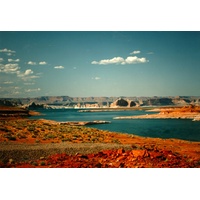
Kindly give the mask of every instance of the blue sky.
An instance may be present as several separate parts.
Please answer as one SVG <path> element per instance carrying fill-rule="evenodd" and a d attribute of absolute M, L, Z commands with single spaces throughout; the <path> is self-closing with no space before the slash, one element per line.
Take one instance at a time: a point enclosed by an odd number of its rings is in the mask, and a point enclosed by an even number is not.
<path fill-rule="evenodd" d="M 200 96 L 200 32 L 182 31 L 167 31 L 163 32 L 156 31 L 152 32 L 148 31 L 100 31 L 96 32 L 88 31 L 51 31 L 37 31 L 39 32 L 27 31 L 23 32 L 17 31 L 9 31 L 11 32 L 0 31 L 0 97 L 31 97 L 61 95 L 67 95 L 72 97 L 103 96 L 171 96 L 183 95 Z"/>

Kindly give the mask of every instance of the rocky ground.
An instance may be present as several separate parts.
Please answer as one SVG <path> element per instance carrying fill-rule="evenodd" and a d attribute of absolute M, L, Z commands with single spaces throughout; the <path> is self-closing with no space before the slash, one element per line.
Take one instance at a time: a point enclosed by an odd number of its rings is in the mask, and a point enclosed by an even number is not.
<path fill-rule="evenodd" d="M 200 168 L 200 160 L 191 158 L 186 155 L 184 156 L 176 152 L 169 151 L 165 150 L 151 149 L 146 148 L 138 149 L 127 145 L 127 151 L 124 147 L 119 149 L 120 145 L 115 146 L 114 144 L 112 149 L 111 145 L 99 146 L 97 144 L 89 146 L 85 144 L 81 147 L 76 144 L 66 149 L 64 153 L 63 152 L 58 154 L 55 149 L 51 149 L 47 148 L 45 152 L 46 147 L 32 152 L 29 156 L 33 156 L 32 159 L 28 159 L 25 161 L 20 161 L 16 162 L 15 159 L 9 159 L 8 162 L 0 164 L 1 167 L 33 168 L 37 167 L 42 168 L 145 168 Z M 20 152 L 24 155 L 24 150 L 20 151 L 13 152 L 13 156 Z M 51 154 L 48 157 L 45 153 L 47 152 Z M 76 152 L 82 152 L 80 153 L 73 154 Z M 60 146 L 57 150 L 61 150 Z M 39 155 L 41 157 L 36 159 Z M 99 150 L 103 148 L 105 150 Z"/>

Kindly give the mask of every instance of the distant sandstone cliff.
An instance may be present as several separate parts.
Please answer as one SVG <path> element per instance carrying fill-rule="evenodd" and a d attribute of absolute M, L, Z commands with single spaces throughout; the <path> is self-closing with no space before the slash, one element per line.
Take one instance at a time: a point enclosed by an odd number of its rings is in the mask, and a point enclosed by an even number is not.
<path fill-rule="evenodd" d="M 54 106 L 58 106 L 75 107 L 79 108 L 80 107 L 84 108 L 85 107 L 126 107 L 149 106 L 184 106 L 192 104 L 193 105 L 200 105 L 200 97 L 192 96 L 178 96 L 160 97 L 156 96 L 152 97 L 100 97 L 80 97 L 58 96 L 41 96 L 43 97 L 31 98 L 0 98 L 0 105 L 14 106 L 18 105 L 19 106 L 24 106 L 38 108 L 42 108 L 42 107 L 46 108 L 50 108 Z"/>

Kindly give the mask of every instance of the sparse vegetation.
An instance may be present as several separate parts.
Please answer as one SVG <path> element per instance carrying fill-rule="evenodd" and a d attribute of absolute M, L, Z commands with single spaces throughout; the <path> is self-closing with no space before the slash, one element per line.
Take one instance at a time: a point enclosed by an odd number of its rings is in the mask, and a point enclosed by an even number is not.
<path fill-rule="evenodd" d="M 3 142 L 3 138 L 10 140 L 15 140 L 15 139 L 11 137 L 15 137 L 18 142 L 22 141 L 23 143 L 25 138 L 27 143 L 28 142 L 37 142 L 35 143 L 42 142 L 40 143 L 55 142 L 89 142 L 96 143 L 101 142 L 120 143 L 120 141 L 118 140 L 113 140 L 113 136 L 112 134 L 108 134 L 104 131 L 93 128 L 74 126 L 63 124 L 60 125 L 56 124 L 48 123 L 44 121 L 28 120 L 15 120 L 17 121 L 9 120 L 11 121 L 7 121 L 6 125 L 2 126 L 0 130 L 0 135 L 4 136 L 0 138 Z"/>
<path fill-rule="evenodd" d="M 190 152 L 196 152 L 195 157 L 199 151 L 200 143 L 185 142 L 172 139 L 167 139 L 163 140 L 159 139 L 159 144 L 157 143 L 158 139 L 156 139 L 145 137 L 139 137 L 135 135 L 115 133 L 98 129 L 81 126 L 74 126 L 67 124 L 62 124 L 60 125 L 56 123 L 43 120 L 35 120 L 20 119 L 14 120 L 0 121 L 0 142 L 24 143 L 28 145 L 30 143 L 45 143 L 79 143 L 90 143 L 93 145 L 96 143 L 106 144 L 104 143 L 112 143 L 116 145 L 121 145 L 130 144 L 132 149 L 136 152 L 142 152 L 146 150 L 155 152 L 155 157 L 162 161 L 165 164 L 159 165 L 160 167 L 170 165 L 172 157 L 162 157 L 162 154 L 165 154 L 165 148 L 173 152 L 173 156 L 179 157 L 182 155 L 180 153 L 182 149 L 184 150 L 182 156 L 190 166 L 194 161 L 193 156 L 188 156 L 187 152 L 186 148 L 191 149 L 187 151 Z M 39 162 L 32 162 L 31 165 L 35 167 L 47 167 L 46 160 L 43 160 Z M 154 166 L 152 162 L 148 159 L 151 159 L 147 153 L 147 159 L 145 153 L 144 155 L 145 159 L 149 162 L 148 166 L 150 167 Z M 199 166 L 199 157 L 197 156 L 195 166 Z M 174 165 L 178 166 L 181 165 L 177 160 Z M 120 166 L 124 166 L 123 161 Z M 138 165 L 139 167 L 143 165 Z"/>

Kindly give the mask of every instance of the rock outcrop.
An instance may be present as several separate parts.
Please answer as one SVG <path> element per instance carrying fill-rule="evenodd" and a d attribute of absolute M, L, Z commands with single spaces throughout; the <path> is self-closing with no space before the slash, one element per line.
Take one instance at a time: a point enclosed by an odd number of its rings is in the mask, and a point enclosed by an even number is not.
<path fill-rule="evenodd" d="M 110 107 L 114 107 L 112 108 L 117 107 L 132 107 L 140 105 L 132 100 L 120 98 L 116 100 L 112 103 L 111 103 Z"/>
<path fill-rule="evenodd" d="M 109 106 L 112 107 L 123 107 L 121 106 L 126 107 L 128 106 L 128 101 L 124 99 L 120 98 L 116 100 Z"/>
<path fill-rule="evenodd" d="M 38 104 L 34 102 L 31 103 L 23 106 L 23 108 L 24 108 L 32 110 L 43 109 L 50 109 L 51 107 L 47 105 L 42 104 Z"/>

